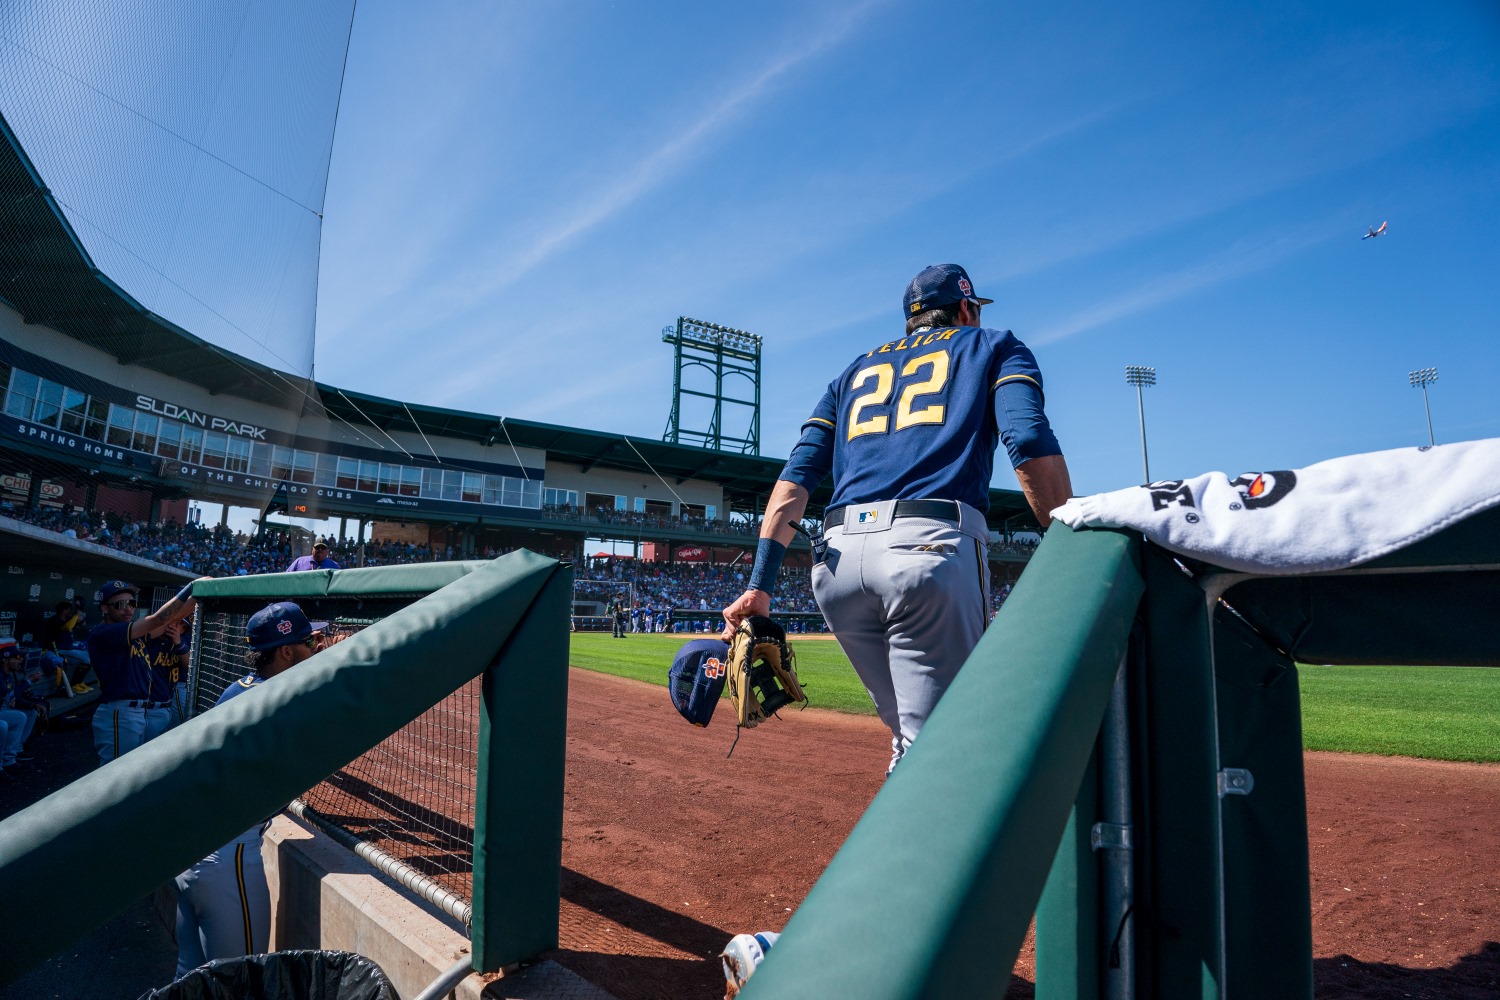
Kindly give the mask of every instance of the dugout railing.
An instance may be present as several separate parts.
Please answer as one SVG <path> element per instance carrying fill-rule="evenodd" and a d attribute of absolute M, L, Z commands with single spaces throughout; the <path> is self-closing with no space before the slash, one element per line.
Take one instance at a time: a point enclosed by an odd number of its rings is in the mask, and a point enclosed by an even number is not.
<path fill-rule="evenodd" d="M 1297 663 L 1500 665 L 1492 612 L 1500 603 L 1500 508 L 1491 508 L 1393 554 L 1345 571 L 1278 577 L 1234 573 L 1173 556 L 1129 531 L 1050 529 L 1035 558 L 906 757 L 866 812 L 740 996 L 744 1000 L 846 996 L 872 1000 L 1002 997 L 1033 913 L 1036 921 L 1036 996 L 1042 1000 L 1263 1000 L 1312 1000 L 1312 951 L 1308 852 Z"/>
<path fill-rule="evenodd" d="M 397 741 L 430 710 L 472 686 L 477 697 L 473 760 L 471 965 L 477 972 L 497 969 L 557 946 L 560 891 L 570 566 L 523 550 L 489 561 L 223 579 L 198 584 L 200 657 L 216 645 L 202 625 L 219 621 L 224 672 L 233 673 L 233 623 L 253 604 L 288 598 L 330 621 L 361 621 L 355 634 L 223 705 L 199 715 L 0 823 L 0 898 L 27 901 L 27 932 L 9 936 L 0 954 L 0 985 L 13 979 L 167 881 L 206 854 L 392 739 Z M 88 876 L 87 891 L 58 892 L 55 861 L 58 857 L 125 859 L 104 877 Z M 211 700 L 207 670 L 197 684 L 200 707 Z"/>

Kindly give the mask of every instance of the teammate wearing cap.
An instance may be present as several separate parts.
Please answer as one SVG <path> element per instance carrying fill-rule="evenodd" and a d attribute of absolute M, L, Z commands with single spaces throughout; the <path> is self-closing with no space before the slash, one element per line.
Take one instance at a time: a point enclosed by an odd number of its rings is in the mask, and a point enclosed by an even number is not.
<path fill-rule="evenodd" d="M 30 737 L 39 718 L 45 720 L 48 714 L 48 702 L 34 695 L 21 672 L 25 656 L 15 639 L 0 639 L 0 782 L 9 782 L 16 772 L 27 768 L 30 759 L 23 751 L 24 744 Z"/>
<path fill-rule="evenodd" d="M 153 672 L 146 647 L 148 637 L 163 632 L 168 625 L 193 613 L 192 582 L 150 616 L 136 620 L 139 589 L 125 581 L 110 580 L 95 595 L 105 620 L 91 631 L 87 641 L 89 657 L 100 686 L 100 701 L 93 718 L 94 741 L 102 763 L 106 763 L 163 733 L 170 725 L 171 687 Z"/>
<path fill-rule="evenodd" d="M 906 336 L 869 346 L 829 386 L 810 415 L 768 501 L 748 590 L 724 610 L 726 641 L 740 621 L 752 614 L 769 615 L 776 573 L 814 489 L 831 473 L 834 489 L 814 551 L 813 589 L 820 608 L 893 736 L 890 769 L 896 766 L 978 641 L 988 621 L 987 506 L 995 447 L 1003 441 L 1030 506 L 1044 528 L 1052 511 L 1072 494 L 1067 466 L 1044 412 L 1041 374 L 1031 351 L 1010 332 L 980 326 L 980 309 L 993 301 L 978 297 L 965 270 L 954 263 L 928 266 L 911 281 L 903 300 Z"/>
<path fill-rule="evenodd" d="M 210 960 L 266 952 L 269 946 L 270 903 L 261 850 L 261 836 L 270 823 L 270 818 L 246 831 L 177 876 L 178 901 L 176 927 L 179 952 L 176 972 L 177 978 Z M 246 635 L 250 650 L 245 657 L 252 673 L 228 685 L 215 704 L 221 705 L 311 657 L 321 647 L 327 622 L 311 622 L 296 603 L 278 601 L 250 616 Z"/>
<path fill-rule="evenodd" d="M 312 554 L 298 557 L 287 567 L 286 572 L 292 572 L 321 569 L 334 570 L 342 568 L 339 564 L 329 556 L 329 549 L 326 543 L 320 540 L 314 544 Z"/>

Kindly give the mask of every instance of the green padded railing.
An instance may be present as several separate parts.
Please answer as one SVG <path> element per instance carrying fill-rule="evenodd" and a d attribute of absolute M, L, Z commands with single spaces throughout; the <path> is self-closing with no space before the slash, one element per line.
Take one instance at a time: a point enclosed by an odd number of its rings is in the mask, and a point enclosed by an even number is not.
<path fill-rule="evenodd" d="M 524 550 L 484 563 L 282 575 L 274 579 L 278 597 L 307 597 L 343 587 L 401 593 L 440 588 L 291 670 L 96 770 L 0 824 L 0 898 L 27 901 L 28 929 L 0 947 L 0 984 L 8 982 L 80 937 L 396 731 L 474 677 L 483 674 L 476 832 L 473 937 L 473 968 L 487 971 L 534 955 L 558 943 L 570 567 Z M 75 892 L 57 884 L 56 858 L 129 858 L 104 874 L 80 867 Z M 240 578 L 201 584 L 204 597 L 265 594 L 266 579 Z"/>
<path fill-rule="evenodd" d="M 744 999 L 857 997 L 864 1000 L 1001 996 L 1027 930 L 1083 777 L 1144 588 L 1138 535 L 1109 531 L 1077 532 L 1054 525 L 1013 592 L 915 743 L 786 928 L 786 932 L 742 993 Z"/>

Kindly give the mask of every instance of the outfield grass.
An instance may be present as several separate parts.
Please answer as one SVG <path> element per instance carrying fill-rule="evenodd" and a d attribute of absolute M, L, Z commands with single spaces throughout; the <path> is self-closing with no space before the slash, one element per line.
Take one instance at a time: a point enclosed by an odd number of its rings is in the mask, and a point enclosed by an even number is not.
<path fill-rule="evenodd" d="M 1363 666 L 1320 666 L 1299 665 L 1304 747 L 1310 749 L 1407 756 L 1456 761 L 1500 762 L 1500 668 Z"/>
<path fill-rule="evenodd" d="M 665 687 L 667 674 L 676 653 L 690 637 L 671 634 L 631 634 L 623 639 L 615 639 L 607 633 L 573 633 L 569 660 L 574 666 L 652 683 Z M 794 635 L 788 641 L 797 659 L 797 670 L 811 706 L 856 714 L 874 714 L 873 705 L 837 642 L 830 640 L 798 640 Z"/>
<path fill-rule="evenodd" d="M 1368 666 L 1355 667 L 1303 665 L 1299 665 L 1304 745 L 1307 749 L 1408 756 L 1453 761 L 1500 762 L 1500 669 L 1476 668 Z M 575 666 L 665 686 L 667 671 L 687 636 L 664 634 L 634 634 L 620 640 L 603 633 L 573 633 L 570 662 Z M 811 705 L 857 714 L 873 714 L 873 706 L 836 641 L 797 639 L 790 639 Z"/>

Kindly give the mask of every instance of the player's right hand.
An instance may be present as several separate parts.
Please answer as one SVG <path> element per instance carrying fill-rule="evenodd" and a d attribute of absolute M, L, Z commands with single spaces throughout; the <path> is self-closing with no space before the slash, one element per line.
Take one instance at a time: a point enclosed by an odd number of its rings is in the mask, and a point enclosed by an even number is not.
<path fill-rule="evenodd" d="M 750 588 L 721 612 L 727 624 L 721 635 L 721 639 L 726 642 L 730 642 L 739 625 L 747 618 L 753 615 L 770 616 L 771 597 L 767 592 Z"/>

